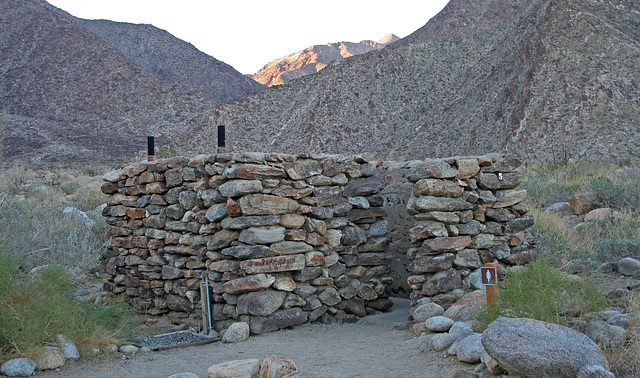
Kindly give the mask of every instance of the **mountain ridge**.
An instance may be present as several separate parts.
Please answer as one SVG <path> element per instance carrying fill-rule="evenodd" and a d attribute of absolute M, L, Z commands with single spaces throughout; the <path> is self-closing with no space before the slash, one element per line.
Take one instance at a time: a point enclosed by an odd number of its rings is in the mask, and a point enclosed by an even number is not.
<path fill-rule="evenodd" d="M 75 18 L 79 24 L 122 52 L 127 58 L 166 83 L 187 85 L 198 89 L 212 98 L 219 104 L 226 104 L 257 93 L 264 89 L 264 86 L 245 76 L 229 65 L 202 52 L 190 43 L 181 40 L 164 30 L 148 24 L 136 24 L 103 20 L 91 20 Z"/>
<path fill-rule="evenodd" d="M 304 77 L 279 87 L 272 87 L 249 99 L 217 108 L 214 123 L 227 125 L 229 149 L 240 150 L 329 153 L 370 151 L 385 159 L 419 158 L 482 154 L 489 152 L 511 152 L 529 160 L 552 159 L 560 155 L 575 159 L 586 158 L 620 161 L 640 161 L 640 132 L 637 121 L 640 117 L 640 92 L 636 85 L 640 69 L 634 62 L 640 51 L 637 26 L 640 22 L 640 6 L 629 0 L 613 0 L 609 2 L 540 0 L 515 1 L 499 0 L 472 1 L 452 0 L 442 12 L 419 30 L 446 30 L 445 26 L 457 24 L 456 14 L 477 15 L 448 39 L 417 33 L 386 48 L 333 63 L 315 75 Z M 492 10 L 505 6 L 502 17 Z M 200 132 L 215 135 L 213 130 L 205 128 Z M 464 6 L 474 5 L 473 12 Z"/>
<path fill-rule="evenodd" d="M 262 84 L 269 86 L 286 84 L 292 80 L 308 75 L 316 73 L 324 68 L 333 61 L 342 59 L 366 53 L 375 50 L 379 50 L 400 39 L 396 36 L 390 33 L 378 42 L 370 40 L 364 40 L 356 43 L 343 41 L 334 43 L 328 43 L 324 45 L 313 45 L 301 51 L 296 52 L 275 60 L 268 63 L 253 75 L 253 79 Z"/>

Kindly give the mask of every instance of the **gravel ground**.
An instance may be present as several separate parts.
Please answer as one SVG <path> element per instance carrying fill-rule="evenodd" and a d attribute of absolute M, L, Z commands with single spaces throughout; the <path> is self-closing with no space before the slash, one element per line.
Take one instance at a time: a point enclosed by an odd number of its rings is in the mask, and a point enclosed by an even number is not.
<path fill-rule="evenodd" d="M 193 346 L 143 354 L 127 359 L 120 356 L 89 361 L 70 362 L 58 371 L 37 372 L 36 377 L 163 377 L 182 372 L 192 372 L 204 378 L 209 365 L 240 359 L 263 358 L 272 354 L 294 360 L 302 377 L 448 377 L 453 371 L 461 369 L 472 370 L 473 366 L 461 363 L 454 359 L 444 357 L 442 353 L 421 351 L 421 346 L 411 341 L 412 336 L 408 330 L 394 330 L 395 326 L 407 320 L 406 303 L 402 302 L 394 306 L 395 310 L 389 313 L 368 317 L 355 324 L 331 325 L 311 324 L 255 336 L 246 341 L 233 344 L 215 343 L 198 346 Z"/>

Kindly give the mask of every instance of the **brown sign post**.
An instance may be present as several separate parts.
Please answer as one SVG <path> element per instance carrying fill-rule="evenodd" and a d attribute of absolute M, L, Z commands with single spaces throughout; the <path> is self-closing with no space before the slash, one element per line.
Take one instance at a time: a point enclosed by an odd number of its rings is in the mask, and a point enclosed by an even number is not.
<path fill-rule="evenodd" d="M 498 295 L 497 276 L 497 264 L 494 262 L 490 263 L 486 263 L 484 267 L 481 267 L 481 276 L 482 284 L 485 285 L 487 303 L 489 306 L 490 311 L 495 311 L 495 307 Z"/>

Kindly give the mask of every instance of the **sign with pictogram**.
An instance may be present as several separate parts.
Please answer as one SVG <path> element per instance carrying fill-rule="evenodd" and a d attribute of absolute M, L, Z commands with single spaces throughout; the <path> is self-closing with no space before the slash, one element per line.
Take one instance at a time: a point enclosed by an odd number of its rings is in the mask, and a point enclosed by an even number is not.
<path fill-rule="evenodd" d="M 487 285 L 489 286 L 493 285 L 497 285 L 497 269 L 496 267 L 488 266 L 483 266 L 485 267 L 481 267 L 481 280 L 483 285 Z"/>

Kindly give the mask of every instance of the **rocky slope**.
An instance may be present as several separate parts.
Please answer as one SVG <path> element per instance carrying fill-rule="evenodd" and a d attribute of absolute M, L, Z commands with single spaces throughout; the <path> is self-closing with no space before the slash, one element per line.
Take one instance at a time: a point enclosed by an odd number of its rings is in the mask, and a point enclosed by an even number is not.
<path fill-rule="evenodd" d="M 84 28 L 63 12 L 41 0 L 2 0 L 0 4 L 0 109 L 7 113 L 9 127 L 5 142 L 5 156 L 12 158 L 30 158 L 34 160 L 74 160 L 80 155 L 95 158 L 99 156 L 111 161 L 120 159 L 145 148 L 147 135 L 178 136 L 193 127 L 208 122 L 208 115 L 218 104 L 208 96 L 192 87 L 166 84 L 126 58 L 121 52 Z"/>
<path fill-rule="evenodd" d="M 390 34 L 378 42 L 367 40 L 358 43 L 348 42 L 329 43 L 325 45 L 314 45 L 302 51 L 297 52 L 271 62 L 267 64 L 255 74 L 253 75 L 253 79 L 260 83 L 270 86 L 276 85 L 285 84 L 297 78 L 315 73 L 326 67 L 331 62 L 349 57 L 366 53 L 370 51 L 382 49 L 387 45 L 398 40 L 397 36 Z"/>
<path fill-rule="evenodd" d="M 240 73 L 232 67 L 200 51 L 190 44 L 175 37 L 169 33 L 152 25 L 124 23 L 105 20 L 93 20 L 75 19 L 78 23 L 121 51 L 126 57 L 166 83 L 188 85 L 198 89 L 211 97 L 220 104 L 225 104 L 260 92 L 264 86 Z"/>
<path fill-rule="evenodd" d="M 372 151 L 382 158 L 423 158 L 511 151 L 527 159 L 547 159 L 589 157 L 620 161 L 640 160 L 640 90 L 637 85 L 640 72 L 636 57 L 640 55 L 640 4 L 631 0 L 594 1 L 590 0 L 484 0 L 480 1 L 452 0 L 440 14 L 406 40 L 397 42 L 389 48 L 333 62 L 319 73 L 296 80 L 287 85 L 272 87 L 251 98 L 219 108 L 213 124 L 226 124 L 229 148 L 236 150 L 303 152 L 343 152 Z M 216 131 L 205 126 L 192 141 L 191 147 L 200 150 L 213 141 Z"/>

